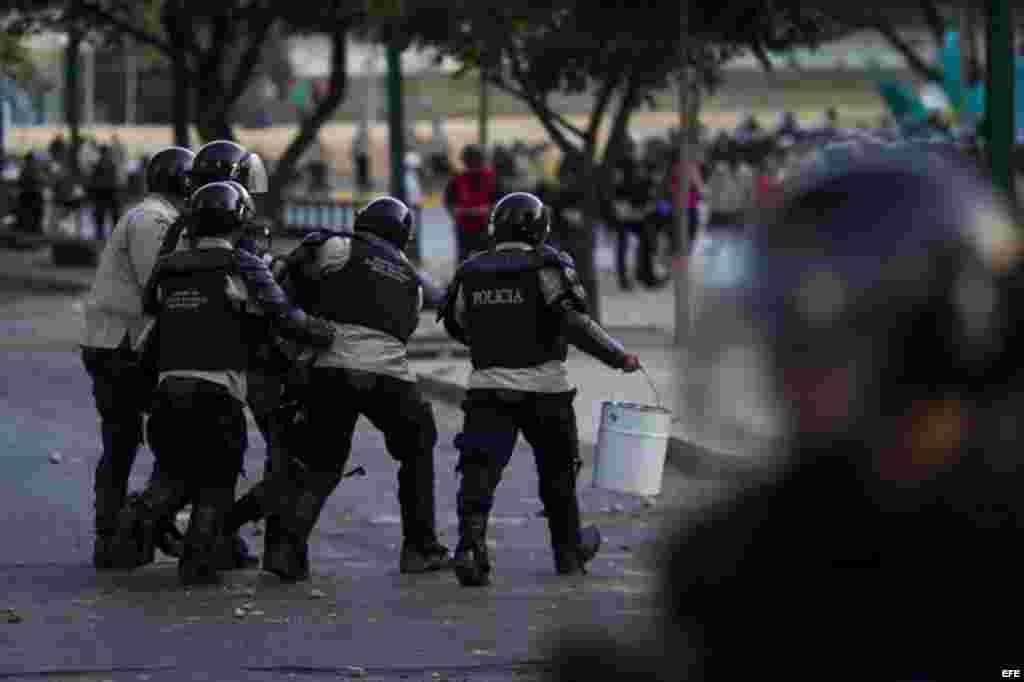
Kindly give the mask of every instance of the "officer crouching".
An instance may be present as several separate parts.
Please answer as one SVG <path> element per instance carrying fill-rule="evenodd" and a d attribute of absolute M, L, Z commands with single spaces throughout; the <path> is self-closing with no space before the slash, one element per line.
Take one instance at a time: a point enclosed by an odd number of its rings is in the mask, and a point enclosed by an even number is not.
<path fill-rule="evenodd" d="M 230 564 L 231 542 L 225 533 L 224 519 L 233 502 L 235 487 L 247 444 L 247 425 L 243 410 L 246 399 L 246 375 L 250 345 L 259 341 L 263 326 L 253 322 L 260 315 L 270 319 L 278 333 L 312 346 L 325 347 L 333 340 L 333 328 L 291 305 L 262 259 L 235 246 L 254 210 L 251 196 L 236 182 L 214 182 L 198 189 L 189 200 L 191 247 L 160 259 L 146 292 L 146 311 L 156 318 L 155 356 L 159 379 L 146 432 L 161 474 L 122 512 L 119 554 L 127 569 L 133 567 L 133 555 L 145 554 L 152 524 L 190 500 L 193 506 L 178 574 L 184 584 L 216 581 L 223 567 Z"/>
<path fill-rule="evenodd" d="M 448 549 L 439 543 L 436 537 L 433 452 L 438 434 L 431 406 L 422 397 L 407 358 L 407 343 L 418 325 L 424 297 L 420 277 L 403 252 L 411 236 L 414 221 L 409 207 L 392 197 L 380 197 L 369 204 L 355 217 L 354 232 L 320 231 L 309 236 L 288 258 L 288 281 L 296 286 L 298 304 L 331 322 L 337 334 L 332 347 L 319 354 L 311 370 L 307 397 L 309 447 L 301 448 L 302 474 L 293 491 L 293 499 L 286 495 L 279 498 L 281 512 L 268 514 L 263 568 L 288 581 L 309 578 L 308 538 L 326 501 L 339 482 L 350 454 L 355 425 L 361 413 L 383 433 L 388 452 L 399 464 L 397 479 L 403 541 L 400 559 L 400 572 L 413 573 L 437 570 L 448 566 Z"/>
<path fill-rule="evenodd" d="M 596 527 L 581 528 L 575 482 L 581 465 L 576 417 L 572 403 L 576 392 L 569 386 L 566 369 L 567 343 L 571 343 L 610 366 L 630 373 L 640 368 L 638 357 L 628 353 L 587 314 L 586 299 L 570 256 L 544 244 L 549 231 L 549 211 L 536 196 L 516 192 L 503 198 L 494 208 L 488 228 L 495 247 L 468 259 L 455 274 L 440 316 L 452 337 L 469 346 L 472 366 L 464 408 L 466 421 L 454 444 L 461 451 L 458 469 L 462 475 L 457 496 L 459 539 L 453 562 L 458 581 L 464 586 L 489 585 L 490 564 L 485 535 L 497 485 L 513 451 L 520 430 L 533 449 L 538 471 L 540 496 L 545 509 L 557 573 L 564 575 L 580 574 L 599 549 L 601 537 Z"/>

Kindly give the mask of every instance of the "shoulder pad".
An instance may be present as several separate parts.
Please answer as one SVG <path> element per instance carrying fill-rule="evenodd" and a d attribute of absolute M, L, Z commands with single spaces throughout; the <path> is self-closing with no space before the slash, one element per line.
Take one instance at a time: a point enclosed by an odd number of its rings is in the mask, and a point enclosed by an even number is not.
<path fill-rule="evenodd" d="M 538 251 L 542 258 L 545 265 L 555 265 L 563 269 L 568 269 L 575 270 L 575 263 L 572 257 L 567 252 L 557 249 L 550 245 L 544 244 Z"/>
<path fill-rule="evenodd" d="M 344 236 L 333 230 L 325 229 L 317 229 L 307 234 L 300 243 L 300 246 L 312 246 L 317 247 L 321 245 L 329 239 L 336 236 Z"/>
<path fill-rule="evenodd" d="M 542 255 L 543 266 L 557 268 L 562 275 L 566 289 L 566 293 L 563 299 L 568 299 L 576 309 L 585 312 L 588 308 L 587 303 L 588 297 L 577 272 L 573 258 L 566 252 L 545 245 Z"/>

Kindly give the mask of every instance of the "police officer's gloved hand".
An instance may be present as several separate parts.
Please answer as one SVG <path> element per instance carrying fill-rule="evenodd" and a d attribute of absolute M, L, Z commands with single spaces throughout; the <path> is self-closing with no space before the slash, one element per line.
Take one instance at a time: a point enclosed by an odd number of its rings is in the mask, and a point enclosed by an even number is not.
<path fill-rule="evenodd" d="M 641 367 L 641 365 L 638 356 L 634 354 L 627 354 L 624 360 L 622 370 L 627 373 L 632 373 L 638 371 Z"/>
<path fill-rule="evenodd" d="M 270 256 L 270 261 L 268 265 L 274 278 L 278 280 L 285 276 L 288 266 L 288 261 L 283 256 Z"/>
<path fill-rule="evenodd" d="M 254 239 L 249 236 L 242 236 L 236 243 L 236 248 L 257 256 L 261 256 L 261 251 Z"/>

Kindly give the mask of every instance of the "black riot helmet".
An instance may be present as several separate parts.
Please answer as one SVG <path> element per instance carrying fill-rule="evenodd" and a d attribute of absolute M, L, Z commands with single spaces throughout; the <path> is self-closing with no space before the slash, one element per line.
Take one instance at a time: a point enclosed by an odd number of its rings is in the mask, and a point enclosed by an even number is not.
<path fill-rule="evenodd" d="M 354 224 L 354 230 L 371 233 L 389 242 L 400 249 L 404 249 L 412 235 L 413 227 L 413 218 L 411 210 L 401 201 L 389 196 L 383 196 L 372 201 L 357 213 Z"/>
<path fill-rule="evenodd" d="M 195 156 L 192 172 L 193 185 L 197 187 L 213 182 L 232 180 L 239 182 L 250 194 L 260 194 L 268 192 L 268 176 L 261 157 L 234 142 L 226 140 L 216 140 L 208 143 L 199 149 Z"/>
<path fill-rule="evenodd" d="M 503 197 L 496 205 L 492 212 L 488 227 L 488 234 L 496 244 L 511 242 L 524 242 L 536 246 L 541 244 L 546 240 L 550 230 L 550 218 L 548 209 L 540 199 L 531 193 L 517 192 Z"/>
<path fill-rule="evenodd" d="M 191 222 L 191 237 L 195 239 L 204 237 L 225 236 L 244 228 L 252 218 L 255 212 L 254 203 L 249 193 L 240 183 L 231 181 L 222 181 L 207 184 L 199 188 L 189 198 L 187 212 Z"/>
<path fill-rule="evenodd" d="M 190 191 L 190 175 L 196 155 L 189 150 L 181 147 L 173 146 L 161 150 L 148 161 L 145 172 L 146 188 L 148 192 L 161 194 L 176 198 L 186 198 Z"/>

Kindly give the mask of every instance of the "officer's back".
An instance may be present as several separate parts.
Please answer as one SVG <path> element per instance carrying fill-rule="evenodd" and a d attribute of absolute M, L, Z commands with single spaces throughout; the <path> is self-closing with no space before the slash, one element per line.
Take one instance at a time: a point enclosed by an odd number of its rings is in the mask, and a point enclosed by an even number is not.
<path fill-rule="evenodd" d="M 407 381 L 416 381 L 407 359 L 406 345 L 418 326 L 424 296 L 417 274 L 406 255 L 395 243 L 408 242 L 410 225 L 405 228 L 405 234 L 387 238 L 391 222 L 373 220 L 374 211 L 388 209 L 388 197 L 374 201 L 361 214 L 357 231 L 321 232 L 308 238 L 294 260 L 299 263 L 300 287 L 299 302 L 316 314 L 330 320 L 336 331 L 334 344 L 319 355 L 315 366 L 343 368 L 390 376 Z"/>

